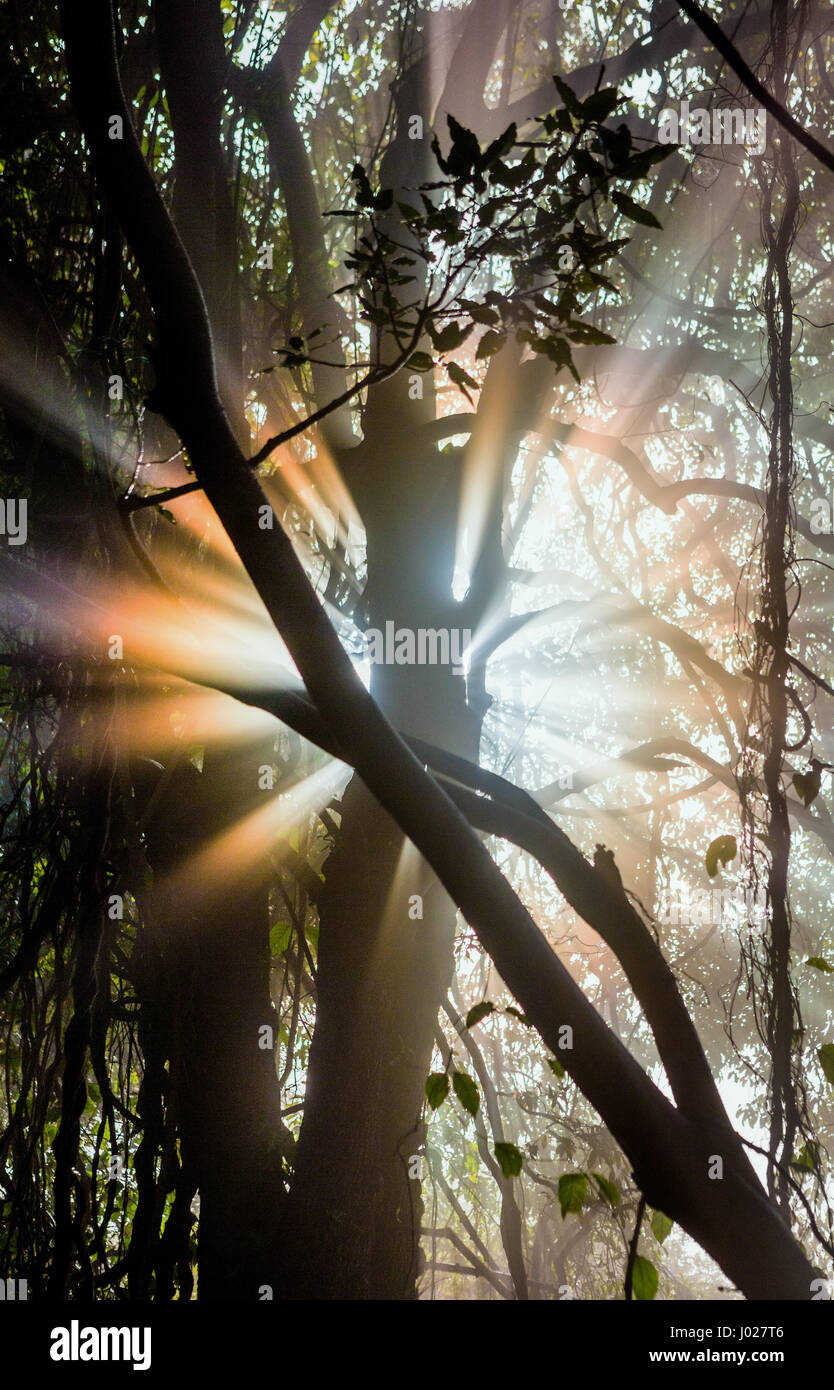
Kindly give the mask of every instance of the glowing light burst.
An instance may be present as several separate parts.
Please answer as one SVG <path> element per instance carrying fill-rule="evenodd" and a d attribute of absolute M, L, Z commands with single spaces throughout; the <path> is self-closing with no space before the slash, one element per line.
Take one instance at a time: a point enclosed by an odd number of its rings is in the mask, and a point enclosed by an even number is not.
<path fill-rule="evenodd" d="M 264 740 L 275 728 L 275 717 L 223 695 L 186 682 L 177 681 L 159 673 L 149 673 L 142 676 L 130 696 L 122 696 L 113 727 L 113 733 L 120 747 L 134 755 L 163 758 L 192 745 L 204 747 L 243 746 Z"/>
<path fill-rule="evenodd" d="M 275 850 L 280 861 L 280 841 L 285 840 L 292 829 L 304 823 L 311 813 L 320 810 L 341 791 L 352 773 L 343 763 L 332 758 L 322 767 L 306 776 L 286 793 L 271 794 L 264 792 L 266 803 L 247 814 L 233 826 L 222 831 L 206 845 L 166 875 L 159 884 L 159 892 L 170 902 L 176 904 L 177 913 L 194 912 L 220 895 L 227 896 L 239 885 L 253 883 L 261 873 L 266 878 L 271 854 Z"/>

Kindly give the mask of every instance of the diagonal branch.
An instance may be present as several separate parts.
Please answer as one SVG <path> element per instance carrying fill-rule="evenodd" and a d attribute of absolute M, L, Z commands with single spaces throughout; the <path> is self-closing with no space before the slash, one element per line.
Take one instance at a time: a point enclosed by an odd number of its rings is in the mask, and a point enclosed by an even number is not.
<path fill-rule="evenodd" d="M 783 129 L 787 131 L 828 169 L 834 172 L 834 154 L 803 127 L 780 102 L 775 99 L 754 74 L 733 44 L 725 35 L 718 24 L 693 0 L 677 0 L 678 7 L 685 13 L 712 44 L 752 94 L 773 117 Z"/>

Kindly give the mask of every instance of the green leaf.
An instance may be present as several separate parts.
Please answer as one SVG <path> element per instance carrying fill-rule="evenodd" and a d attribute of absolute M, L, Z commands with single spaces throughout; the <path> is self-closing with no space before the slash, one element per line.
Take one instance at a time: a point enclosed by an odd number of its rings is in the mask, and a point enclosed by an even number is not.
<path fill-rule="evenodd" d="M 804 1143 L 797 1156 L 790 1164 L 793 1168 L 801 1172 L 812 1171 L 819 1162 L 820 1156 L 820 1146 L 818 1142 L 812 1140 Z"/>
<path fill-rule="evenodd" d="M 468 1011 L 465 1021 L 465 1025 L 467 1029 L 471 1028 L 488 1016 L 495 1012 L 495 1006 L 490 1002 L 484 1000 L 475 1005 Z"/>
<path fill-rule="evenodd" d="M 734 836 L 728 835 L 722 835 L 713 840 L 708 847 L 705 856 L 705 863 L 707 871 L 710 877 L 714 877 L 718 874 L 719 864 L 729 864 L 738 852 L 737 842 Z"/>
<path fill-rule="evenodd" d="M 638 1255 L 635 1260 L 632 1275 L 632 1290 L 635 1301 L 650 1301 L 655 1298 L 658 1286 L 658 1272 L 652 1262 L 642 1256 Z"/>
<path fill-rule="evenodd" d="M 673 1228 L 674 1223 L 666 1214 L 656 1209 L 653 1213 L 651 1221 L 651 1229 L 653 1234 L 660 1244 L 664 1244 L 663 1243 Z"/>
<path fill-rule="evenodd" d="M 279 920 L 271 927 L 269 938 L 270 950 L 272 955 L 279 955 L 288 948 L 292 933 L 292 925 L 289 921 Z"/>
<path fill-rule="evenodd" d="M 519 1149 L 510 1142 L 501 1141 L 495 1144 L 493 1152 L 498 1162 L 504 1177 L 508 1179 L 518 1176 L 522 1172 L 523 1157 Z"/>
<path fill-rule="evenodd" d="M 645 226 L 662 229 L 662 225 L 651 211 L 636 202 L 628 195 L 614 190 L 611 196 L 616 207 L 631 220 Z"/>
<path fill-rule="evenodd" d="M 514 1006 L 507 1006 L 504 1011 L 505 1013 L 513 1016 L 519 1021 L 527 1027 L 531 1027 L 532 1023 L 528 1016 L 519 1010 Z"/>
<path fill-rule="evenodd" d="M 429 1104 L 432 1110 L 437 1110 L 449 1093 L 450 1084 L 448 1073 L 431 1073 L 425 1084 L 425 1093 Z"/>
<path fill-rule="evenodd" d="M 822 972 L 829 973 L 834 973 L 834 967 L 824 959 L 820 957 L 812 957 L 807 959 L 805 963 Z"/>
<path fill-rule="evenodd" d="M 834 1044 L 829 1043 L 822 1046 L 817 1052 L 817 1056 L 825 1076 L 829 1083 L 834 1087 Z"/>
<path fill-rule="evenodd" d="M 619 1204 L 620 1198 L 619 1190 L 614 1183 L 603 1175 L 597 1172 L 593 1172 L 592 1175 L 602 1194 L 613 1208 Z"/>
<path fill-rule="evenodd" d="M 560 1079 L 565 1076 L 565 1068 L 554 1058 L 547 1058 L 546 1060 L 549 1067 L 556 1077 Z"/>
<path fill-rule="evenodd" d="M 558 1195 L 563 1219 L 568 1213 L 579 1213 L 582 1209 L 587 1192 L 588 1180 L 587 1176 L 583 1171 L 560 1175 L 558 1182 Z"/>
<path fill-rule="evenodd" d="M 465 1109 L 473 1116 L 477 1114 L 480 1103 L 480 1095 L 476 1084 L 468 1074 L 455 1070 L 452 1075 L 452 1081 L 456 1096 Z"/>

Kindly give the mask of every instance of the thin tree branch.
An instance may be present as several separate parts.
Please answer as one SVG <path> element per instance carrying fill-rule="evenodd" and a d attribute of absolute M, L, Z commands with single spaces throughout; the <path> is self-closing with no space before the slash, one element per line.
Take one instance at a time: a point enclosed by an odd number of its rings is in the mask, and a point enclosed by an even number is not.
<path fill-rule="evenodd" d="M 777 122 L 811 153 L 829 170 L 834 172 L 834 154 L 811 134 L 775 99 L 754 74 L 733 44 L 725 35 L 718 24 L 693 0 L 677 0 L 678 7 L 688 16 L 726 61 L 728 65 Z"/>
<path fill-rule="evenodd" d="M 637 1210 L 634 1229 L 629 1246 L 624 1285 L 624 1297 L 626 1301 L 631 1301 L 633 1297 L 632 1284 L 634 1267 L 636 1259 L 640 1232 L 646 1205 L 645 1195 L 641 1194 Z"/>

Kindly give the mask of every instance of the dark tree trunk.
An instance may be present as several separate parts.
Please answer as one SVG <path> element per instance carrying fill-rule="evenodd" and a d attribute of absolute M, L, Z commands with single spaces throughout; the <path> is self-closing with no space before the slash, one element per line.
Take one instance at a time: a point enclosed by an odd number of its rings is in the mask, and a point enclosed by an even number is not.
<path fill-rule="evenodd" d="M 193 873 L 220 837 L 258 804 L 255 761 L 265 750 L 241 759 L 239 752 L 208 758 L 201 775 L 187 762 L 176 769 L 148 825 L 149 855 L 158 883 L 150 942 L 153 954 L 145 983 L 145 1001 L 165 1035 L 162 1046 L 152 1037 L 161 1064 L 170 1057 L 167 1099 L 178 1122 L 182 1162 L 181 1181 L 197 1187 L 200 1202 L 199 1239 L 199 1298 L 251 1301 L 258 1298 L 282 1200 L 281 1127 L 274 1049 L 260 1046 L 262 1027 L 276 1025 L 269 990 L 269 919 L 265 872 L 246 876 L 215 858 L 221 881 L 212 882 L 208 863 Z M 153 1259 L 153 1226 L 148 1227 L 148 1249 L 136 1262 L 145 1272 L 133 1296 L 147 1296 Z M 189 863 L 196 897 L 179 888 L 178 871 Z"/>
<path fill-rule="evenodd" d="M 283 1297 L 406 1299 L 415 1297 L 421 1205 L 418 1157 L 424 1138 L 421 1114 L 439 1008 L 450 982 L 456 913 L 453 903 L 411 845 L 356 777 L 343 798 L 339 842 L 327 863 L 325 888 L 321 898 L 316 1021 L 302 1129 L 296 1153 L 281 1284 Z M 370 625 L 384 632 L 386 620 L 410 629 L 454 627 L 460 610 L 451 598 L 457 475 L 449 476 L 447 459 L 435 452 L 414 453 L 402 425 L 409 412 L 390 389 L 373 445 L 384 445 L 386 486 L 376 484 L 362 511 L 367 525 L 369 581 L 365 592 Z M 477 762 L 480 722 L 466 703 L 465 679 L 446 665 L 381 665 L 373 667 L 373 692 L 395 726 Z M 380 435 L 384 420 L 400 422 L 395 430 Z"/>

